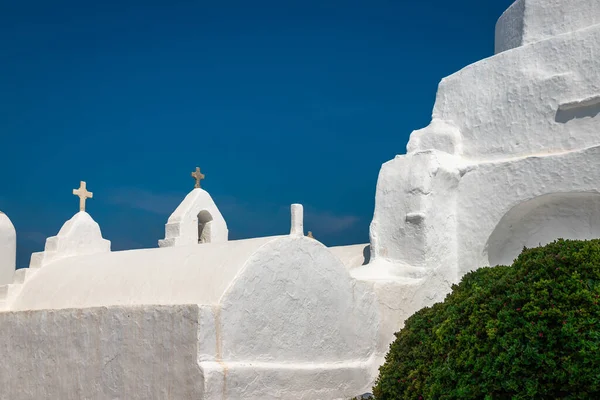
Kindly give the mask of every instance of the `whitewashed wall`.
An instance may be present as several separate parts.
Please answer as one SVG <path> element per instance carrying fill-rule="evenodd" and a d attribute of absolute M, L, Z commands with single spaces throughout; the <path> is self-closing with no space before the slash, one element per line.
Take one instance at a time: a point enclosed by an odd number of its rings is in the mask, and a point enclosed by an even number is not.
<path fill-rule="evenodd" d="M 12 223 L 6 214 L 0 212 L 0 285 L 11 283 L 12 281 L 16 266 L 16 231 Z"/>

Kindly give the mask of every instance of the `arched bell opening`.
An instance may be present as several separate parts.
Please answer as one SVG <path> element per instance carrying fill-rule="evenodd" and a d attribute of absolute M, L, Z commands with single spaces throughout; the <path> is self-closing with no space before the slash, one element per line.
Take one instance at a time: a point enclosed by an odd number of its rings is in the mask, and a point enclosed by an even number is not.
<path fill-rule="evenodd" d="M 213 219 L 212 215 L 206 210 L 202 210 L 197 216 L 198 222 L 198 243 L 210 243 L 212 238 L 211 233 L 211 226 Z"/>

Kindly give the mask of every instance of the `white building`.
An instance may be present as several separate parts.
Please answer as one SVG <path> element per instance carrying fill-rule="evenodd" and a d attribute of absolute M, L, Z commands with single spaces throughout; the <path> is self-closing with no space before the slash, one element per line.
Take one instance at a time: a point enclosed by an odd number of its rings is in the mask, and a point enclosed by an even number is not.
<path fill-rule="evenodd" d="M 197 186 L 168 219 L 160 248 L 112 252 L 98 225 L 85 211 L 85 198 L 92 195 L 83 188 L 76 193 L 83 198 L 81 210 L 53 238 L 49 238 L 44 252 L 33 255 L 30 268 L 16 271 L 11 284 L 0 287 L 0 337 L 3 363 L 0 367 L 0 398 L 15 399 L 197 398 L 208 399 L 344 399 L 368 391 L 392 339 L 407 317 L 420 308 L 442 300 L 464 274 L 482 266 L 511 263 L 524 246 L 532 247 L 561 238 L 583 239 L 600 237 L 600 6 L 597 0 L 519 0 L 504 13 L 496 27 L 496 54 L 445 78 L 440 84 L 430 126 L 412 133 L 406 152 L 383 165 L 379 177 L 369 244 L 329 248 L 304 235 L 301 206 L 293 205 L 290 235 L 228 242 L 227 224 L 209 195 L 199 187 L 201 172 L 196 170 Z M 0 225 L 0 270 L 14 271 L 14 242 Z"/>

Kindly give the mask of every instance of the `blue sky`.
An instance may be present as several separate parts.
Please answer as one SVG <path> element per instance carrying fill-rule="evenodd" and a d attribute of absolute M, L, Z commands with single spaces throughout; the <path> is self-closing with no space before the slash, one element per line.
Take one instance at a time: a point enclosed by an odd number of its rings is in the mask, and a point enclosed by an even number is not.
<path fill-rule="evenodd" d="M 299 202 L 305 204 L 305 227 L 327 245 L 366 243 L 374 205 L 375 186 L 381 164 L 404 152 L 410 132 L 428 125 L 439 79 L 493 53 L 494 23 L 512 0 L 328 1 L 236 1 L 172 0 L 38 1 L 0 1 L 0 148 L 0 209 L 9 215 L 18 232 L 18 266 L 28 266 L 30 252 L 42 250 L 46 237 L 55 235 L 65 221 L 78 211 L 78 199 L 70 192 L 84 179 L 94 195 L 87 208 L 115 250 L 156 246 L 169 215 L 194 185 L 190 173 L 198 165 L 207 176 L 202 186 L 210 192 L 229 225 L 231 239 L 288 233 L 290 203 Z"/>

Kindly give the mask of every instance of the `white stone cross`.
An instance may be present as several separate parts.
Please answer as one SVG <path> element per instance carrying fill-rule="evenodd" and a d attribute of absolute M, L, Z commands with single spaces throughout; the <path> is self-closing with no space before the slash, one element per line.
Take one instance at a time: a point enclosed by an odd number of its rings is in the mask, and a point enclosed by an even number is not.
<path fill-rule="evenodd" d="M 204 179 L 205 177 L 205 175 L 201 173 L 199 166 L 198 168 L 197 166 L 195 172 L 192 172 L 191 175 L 196 181 L 195 186 L 195 188 L 200 188 L 200 181 Z"/>
<path fill-rule="evenodd" d="M 80 200 L 80 211 L 85 211 L 85 207 L 86 199 L 88 198 L 92 198 L 94 193 L 87 191 L 86 184 L 86 182 L 82 181 L 80 181 L 80 188 L 78 189 L 73 189 L 73 195 L 79 196 Z"/>

